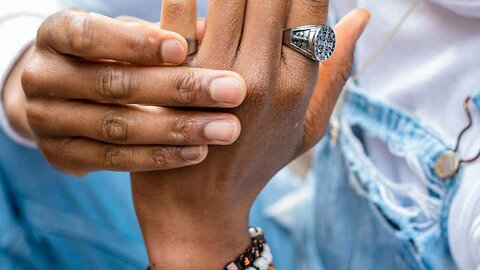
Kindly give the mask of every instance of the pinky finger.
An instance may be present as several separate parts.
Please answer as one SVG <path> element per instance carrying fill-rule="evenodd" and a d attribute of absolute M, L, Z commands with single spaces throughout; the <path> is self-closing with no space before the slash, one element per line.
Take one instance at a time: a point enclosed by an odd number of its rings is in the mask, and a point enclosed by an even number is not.
<path fill-rule="evenodd" d="M 80 138 L 56 139 L 41 142 L 39 146 L 46 157 L 57 169 L 65 173 L 78 176 L 87 174 L 91 172 L 104 170 L 126 172 L 141 172 L 158 171 L 195 165 L 201 162 L 206 158 L 208 151 L 208 146 L 165 146 L 159 145 L 131 146 L 117 145 L 104 143 L 89 139 Z"/>

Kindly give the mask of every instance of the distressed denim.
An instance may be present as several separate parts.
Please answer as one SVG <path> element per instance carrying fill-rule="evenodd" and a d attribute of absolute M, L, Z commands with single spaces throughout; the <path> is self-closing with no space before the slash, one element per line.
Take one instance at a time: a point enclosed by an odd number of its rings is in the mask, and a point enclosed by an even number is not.
<path fill-rule="evenodd" d="M 462 167 L 456 176 L 446 180 L 439 179 L 435 173 L 434 168 L 437 158 L 454 147 L 443 142 L 432 132 L 418 123 L 413 117 L 364 94 L 358 89 L 353 89 L 346 94 L 344 106 L 338 116 L 332 122 L 337 124 L 330 127 L 330 131 L 316 149 L 314 168 L 310 174 L 307 183 L 286 191 L 282 197 L 278 193 L 278 186 L 284 186 L 290 181 L 299 182 L 285 171 L 274 177 L 257 201 L 251 223 L 265 226 L 267 239 L 273 247 L 274 256 L 278 270 L 304 269 L 315 270 L 347 270 L 422 269 L 451 270 L 456 268 L 449 250 L 447 224 L 448 212 L 462 172 Z M 397 182 L 385 176 L 369 157 L 362 140 L 367 134 L 383 142 L 393 155 L 404 160 L 413 173 L 421 181 L 424 192 Z M 260 202 L 272 200 L 271 205 L 264 206 Z"/>
<path fill-rule="evenodd" d="M 480 112 L 480 93 L 479 93 L 475 95 L 472 100 L 473 100 L 473 102 L 479 112 Z"/>
<path fill-rule="evenodd" d="M 64 175 L 54 170 L 38 150 L 28 149 L 13 142 L 0 131 L 0 269 L 144 269 L 147 265 L 147 258 L 143 241 L 133 208 L 130 187 L 129 175 L 125 173 L 99 172 L 80 179 Z"/>

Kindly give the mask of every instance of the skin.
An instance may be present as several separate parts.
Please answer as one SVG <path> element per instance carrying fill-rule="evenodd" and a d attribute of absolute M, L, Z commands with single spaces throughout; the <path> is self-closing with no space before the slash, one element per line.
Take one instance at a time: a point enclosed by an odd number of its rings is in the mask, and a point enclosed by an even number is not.
<path fill-rule="evenodd" d="M 234 113 L 242 123 L 242 135 L 232 146 L 212 147 L 206 160 L 199 165 L 178 170 L 142 173 L 132 173 L 132 189 L 137 213 L 145 239 L 152 269 L 220 269 L 229 261 L 244 251 L 250 241 L 247 231 L 249 209 L 259 192 L 276 172 L 317 143 L 325 132 L 329 116 L 351 70 L 354 45 L 367 23 L 370 15 L 364 10 L 355 10 L 344 18 L 336 27 L 338 45 L 332 60 L 319 65 L 282 45 L 282 30 L 287 27 L 311 24 L 325 24 L 329 4 L 325 1 L 292 0 L 289 8 L 285 0 L 265 1 L 252 1 L 227 0 L 210 2 L 208 24 L 200 51 L 188 64 L 188 66 L 236 71 L 244 78 L 248 89 L 246 100 L 238 109 L 224 111 Z M 183 5 L 182 10 L 189 9 Z"/>
<path fill-rule="evenodd" d="M 325 22 L 327 9 L 325 1 L 292 0 L 290 10 L 284 0 L 249 2 L 248 8 L 241 0 L 211 1 L 206 33 L 199 53 L 189 61 L 188 67 L 235 71 L 228 74 L 239 79 L 242 90 L 248 89 L 246 100 L 238 109 L 212 110 L 208 112 L 240 119 L 244 125 L 242 135 L 233 146 L 212 147 L 208 158 L 202 165 L 180 170 L 159 171 L 179 160 L 163 153 L 155 169 L 147 164 L 158 147 L 107 142 L 92 135 L 92 130 L 98 129 L 99 123 L 81 126 L 78 120 L 87 121 L 102 113 L 81 117 L 85 113 L 94 112 L 93 107 L 81 111 L 83 104 L 76 106 L 76 99 L 89 100 L 98 108 L 107 103 L 113 111 L 122 108 L 146 110 L 141 119 L 134 118 L 133 123 L 149 123 L 145 118 L 164 119 L 164 114 L 155 115 L 157 109 L 163 113 L 171 109 L 124 105 L 132 103 L 175 106 L 166 102 L 170 99 L 153 95 L 153 91 L 141 92 L 133 99 L 115 96 L 105 100 L 92 94 L 81 79 L 62 86 L 53 82 L 75 74 L 99 74 L 101 70 L 87 72 L 77 69 L 54 80 L 44 74 L 57 64 L 68 69 L 79 60 L 82 66 L 109 66 L 113 63 L 129 68 L 128 72 L 138 69 L 150 76 L 142 77 L 141 81 L 159 81 L 149 70 L 157 76 L 168 68 L 157 69 L 165 63 L 148 63 L 152 58 L 147 46 L 142 48 L 142 55 L 122 51 L 115 55 L 116 45 L 102 44 L 103 52 L 115 52 L 107 58 L 94 48 L 80 55 L 81 46 L 71 40 L 61 40 L 47 33 L 67 33 L 64 19 L 87 16 L 91 26 L 106 22 L 106 18 L 73 10 L 55 15 L 47 21 L 40 33 L 48 42 L 46 47 L 36 46 L 26 61 L 27 69 L 19 68 L 27 95 L 24 107 L 28 113 L 23 120 L 14 122 L 15 117 L 10 117 L 17 127 L 24 125 L 27 134 L 33 134 L 44 152 L 58 168 L 71 173 L 83 173 L 101 168 L 138 171 L 157 170 L 150 173 L 132 173 L 132 182 L 135 205 L 145 238 L 151 264 L 154 269 L 221 269 L 225 263 L 244 251 L 249 242 L 247 230 L 249 208 L 255 197 L 274 173 L 314 145 L 322 137 L 335 101 L 350 72 L 354 45 L 368 20 L 368 11 L 357 10 L 347 16 L 336 28 L 338 42 L 335 54 L 329 62 L 319 65 L 281 45 L 281 32 L 284 27 Z M 67 147 L 79 137 L 87 138 L 88 142 L 102 143 L 101 152 L 85 152 L 86 144 Z M 88 33 L 91 40 L 106 33 L 101 30 L 114 27 L 109 19 L 107 27 L 92 27 L 90 31 L 78 32 L 75 36 Z M 177 25 L 174 21 L 178 16 L 169 17 L 162 15 L 162 28 L 173 29 L 169 25 Z M 187 14 L 192 7 L 175 1 L 176 5 L 168 5 L 164 12 L 170 12 L 168 7 L 176 8 Z M 20 98 L 14 98 L 8 109 L 22 112 Z M 187 33 L 192 29 L 189 16 L 177 31 Z M 151 135 L 158 122 L 140 131 L 136 136 Z M 12 88 L 16 91 L 5 91 L 4 102 L 10 104 L 8 96 L 18 96 L 18 88 Z M 123 28 L 116 33 L 138 33 L 139 29 Z M 184 107 L 209 107 L 201 102 L 187 106 L 181 102 Z M 103 163 L 88 160 L 88 156 L 104 158 Z M 147 151 L 149 158 L 138 159 L 142 152 L 137 149 Z M 137 20 L 129 17 L 126 21 L 148 27 Z M 136 138 L 139 143 L 157 136 Z M 64 121 L 58 114 L 75 116 Z M 206 157 L 206 149 L 199 146 L 202 158 Z M 73 45 L 76 54 L 64 51 Z M 81 135 L 69 134 L 78 127 Z M 177 68 L 174 74 L 181 74 L 185 69 Z M 142 85 L 134 90 L 151 89 Z M 68 125 L 70 121 L 78 121 L 76 126 Z M 37 125 L 33 123 L 36 117 L 41 120 Z M 54 125 L 62 126 L 53 133 Z M 161 93 L 169 92 L 165 86 Z M 50 109 L 58 113 L 47 114 Z M 186 43 L 179 38 L 183 48 Z M 56 110 L 58 104 L 66 105 Z M 65 93 L 75 96 L 63 97 Z"/>
<path fill-rule="evenodd" d="M 115 19 L 74 9 L 70 9 L 51 16 L 40 27 L 35 44 L 28 50 L 13 69 L 5 84 L 3 100 L 6 112 L 13 127 L 26 137 L 35 139 L 40 149 L 46 157 L 57 169 L 68 174 L 80 175 L 99 170 L 128 171 L 155 171 L 193 165 L 202 161 L 207 155 L 209 145 L 229 145 L 238 138 L 241 128 L 237 117 L 229 113 L 196 110 L 195 107 L 230 108 L 240 105 L 246 94 L 244 79 L 234 72 L 172 66 L 181 65 L 186 59 L 187 43 L 181 35 L 161 29 L 157 26 L 135 18 L 123 17 Z M 204 21 L 190 20 L 194 34 L 196 27 L 201 40 L 205 25 Z M 110 36 L 108 43 L 102 36 Z"/>

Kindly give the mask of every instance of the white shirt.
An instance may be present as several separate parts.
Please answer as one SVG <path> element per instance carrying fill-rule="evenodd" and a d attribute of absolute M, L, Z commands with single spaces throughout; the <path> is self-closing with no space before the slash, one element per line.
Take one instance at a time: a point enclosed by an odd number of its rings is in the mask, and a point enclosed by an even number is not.
<path fill-rule="evenodd" d="M 436 133 L 449 144 L 453 145 L 460 130 L 464 127 L 466 120 L 462 107 L 462 103 L 466 97 L 480 91 L 480 0 L 422 0 L 421 4 L 407 20 L 393 40 L 369 68 L 359 77 L 360 85 L 371 95 L 408 112 Z M 449 220 L 449 236 L 451 248 L 454 258 L 460 269 L 480 269 L 480 166 L 478 162 L 466 167 L 459 190 L 454 199 Z M 352 0 L 340 0 L 331 2 L 337 14 L 344 14 L 355 6 L 367 7 L 373 14 L 370 24 L 357 47 L 357 66 L 361 67 L 410 6 L 413 0 L 359 0 L 357 4 Z M 24 15 L 0 25 L 0 36 L 5 37 L 0 45 L 0 75 L 4 78 L 24 46 L 33 38 L 41 21 Z M 74 5 L 90 10 L 94 9 L 111 16 L 127 14 L 142 17 L 154 21 L 159 19 L 160 0 L 141 0 L 142 4 L 138 4 L 139 0 L 124 1 L 104 0 L 70 0 L 60 6 Z M 0 2 L 0 16 L 20 11 L 50 14 L 60 7 L 55 1 L 16 0 Z M 367 146 L 373 160 L 381 167 L 387 168 L 395 165 L 395 158 L 385 154 L 383 146 L 373 141 L 367 141 Z M 463 142 L 463 149 L 480 149 L 480 144 L 477 138 L 480 133 L 479 121 L 476 117 L 477 126 Z M 0 106 L 0 115 L 2 127 L 12 139 L 20 143 L 32 145 L 16 134 L 8 124 Z M 412 173 L 405 167 L 396 181 L 403 182 L 411 182 Z M 199 2 L 205 6 L 206 1 Z M 471 150 L 464 153 L 473 154 Z"/>
<path fill-rule="evenodd" d="M 429 129 L 436 133 L 448 144 L 454 145 L 459 132 L 465 127 L 467 120 L 462 105 L 467 96 L 480 92 L 480 0 L 422 0 L 419 5 L 404 23 L 397 34 L 384 50 L 359 78 L 360 87 L 372 96 L 411 114 Z M 462 177 L 460 187 L 454 198 L 449 217 L 449 242 L 455 261 L 461 270 L 480 269 L 480 161 L 466 166 Z M 344 14 L 355 6 L 364 7 L 371 11 L 372 17 L 370 24 L 357 45 L 356 65 L 360 69 L 412 5 L 413 0 L 360 0 L 356 2 L 351 0 L 331 1 L 337 13 Z M 418 179 L 409 167 L 398 163 L 398 158 L 385 150 L 385 146 L 368 136 L 366 142 L 369 154 L 381 171 L 402 183 L 410 183 Z M 480 120 L 479 113 L 475 112 L 475 125 L 462 142 L 461 155 L 472 156 L 480 149 Z M 417 188 L 425 189 L 418 180 Z"/>

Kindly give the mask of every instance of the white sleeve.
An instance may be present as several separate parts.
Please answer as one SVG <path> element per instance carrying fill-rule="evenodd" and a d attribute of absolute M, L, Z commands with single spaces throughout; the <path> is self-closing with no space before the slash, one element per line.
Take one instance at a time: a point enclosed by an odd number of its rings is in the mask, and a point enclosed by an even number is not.
<path fill-rule="evenodd" d="M 448 235 L 451 252 L 460 270 L 480 269 L 480 166 L 479 162 L 465 165 L 462 179 L 458 190 L 454 197 L 450 211 L 448 222 Z"/>
<path fill-rule="evenodd" d="M 61 8 L 61 4 L 55 0 L 44 0 L 40 1 L 30 0 L 16 0 L 14 1 L 4 0 L 0 2 L 0 37 L 2 37 L 2 41 L 0 44 L 0 97 L 3 96 L 1 92 L 4 87 L 5 80 L 18 59 L 35 38 L 37 30 L 44 19 Z M 25 146 L 31 147 L 35 147 L 35 143 L 22 137 L 10 125 L 4 111 L 2 99 L 0 101 L 0 126 L 7 135 L 16 142 Z"/>
<path fill-rule="evenodd" d="M 436 3 L 454 12 L 463 16 L 469 17 L 480 18 L 480 0 L 429 0 Z"/>

